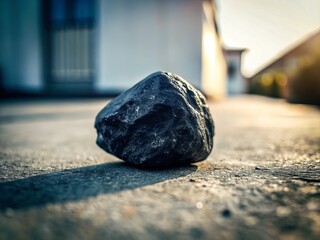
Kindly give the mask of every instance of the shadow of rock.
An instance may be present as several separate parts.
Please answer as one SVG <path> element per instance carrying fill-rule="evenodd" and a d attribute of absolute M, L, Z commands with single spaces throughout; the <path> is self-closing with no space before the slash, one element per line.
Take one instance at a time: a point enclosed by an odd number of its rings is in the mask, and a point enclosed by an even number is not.
<path fill-rule="evenodd" d="M 0 211 L 7 208 L 18 209 L 27 208 L 35 206 L 40 206 L 51 203 L 59 203 L 84 199 L 102 194 L 110 194 L 125 190 L 133 189 L 145 186 L 188 175 L 198 168 L 192 165 L 177 168 L 156 170 L 152 169 L 139 169 L 122 162 L 114 162 L 104 164 L 79 168 L 35 176 L 15 181 L 0 183 Z"/>

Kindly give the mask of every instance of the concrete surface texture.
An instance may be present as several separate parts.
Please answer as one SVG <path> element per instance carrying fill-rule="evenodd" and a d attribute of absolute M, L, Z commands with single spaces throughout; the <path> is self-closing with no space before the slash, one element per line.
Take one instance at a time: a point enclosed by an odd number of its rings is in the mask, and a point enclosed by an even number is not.
<path fill-rule="evenodd" d="M 2 101 L 0 115 L 0 239 L 320 239 L 320 115 L 318 109 L 303 105 L 290 105 L 280 100 L 269 99 L 260 97 L 233 97 L 222 102 L 210 103 L 210 109 L 216 124 L 215 148 L 213 152 L 206 161 L 185 167 L 158 170 L 138 169 L 125 164 L 102 150 L 95 145 L 96 134 L 93 125 L 96 114 L 107 102 L 102 100 L 60 101 L 56 100 L 38 101 Z"/>

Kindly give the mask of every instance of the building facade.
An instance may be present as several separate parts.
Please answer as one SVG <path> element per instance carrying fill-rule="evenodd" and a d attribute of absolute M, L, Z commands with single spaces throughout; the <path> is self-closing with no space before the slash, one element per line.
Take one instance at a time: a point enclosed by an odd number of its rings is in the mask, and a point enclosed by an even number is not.
<path fill-rule="evenodd" d="M 9 0 L 0 1 L 0 49 L 2 53 L 0 58 L 1 83 L 3 91 L 36 94 L 71 95 L 120 93 L 151 73 L 160 70 L 173 72 L 183 77 L 206 94 L 215 98 L 223 97 L 226 93 L 226 66 L 216 25 L 215 15 L 216 11 L 214 1 L 174 0 L 119 0 L 115 1 L 107 0 Z"/>

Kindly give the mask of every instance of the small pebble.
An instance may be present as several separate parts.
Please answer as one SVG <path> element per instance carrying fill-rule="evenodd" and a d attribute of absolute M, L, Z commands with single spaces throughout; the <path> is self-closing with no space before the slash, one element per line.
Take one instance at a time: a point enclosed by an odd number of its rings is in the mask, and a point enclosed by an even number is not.
<path fill-rule="evenodd" d="M 222 216 L 227 218 L 231 216 L 232 214 L 230 210 L 228 209 L 224 209 L 221 213 Z"/>
<path fill-rule="evenodd" d="M 276 211 L 276 215 L 279 217 L 285 217 L 289 215 L 290 215 L 291 211 L 288 207 L 280 206 L 278 207 L 277 207 Z"/>
<path fill-rule="evenodd" d="M 196 205 L 197 210 L 198 209 L 202 209 L 203 207 L 203 203 L 201 202 L 197 202 Z"/>

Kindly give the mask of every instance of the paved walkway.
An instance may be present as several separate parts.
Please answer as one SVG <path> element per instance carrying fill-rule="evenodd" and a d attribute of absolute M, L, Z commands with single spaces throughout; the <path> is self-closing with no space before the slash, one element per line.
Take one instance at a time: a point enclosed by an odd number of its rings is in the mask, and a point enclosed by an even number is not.
<path fill-rule="evenodd" d="M 62 101 L 8 101 L 0 103 L 0 239 L 220 239 L 320 239 L 320 114 L 318 109 L 302 105 L 290 105 L 280 100 L 246 96 L 233 98 L 219 103 L 210 103 L 211 112 L 216 123 L 215 149 L 206 161 L 191 166 L 165 170 L 144 170 L 131 167 L 104 152 L 95 145 L 96 134 L 93 125 L 95 115 L 106 103 L 101 100 Z"/>

